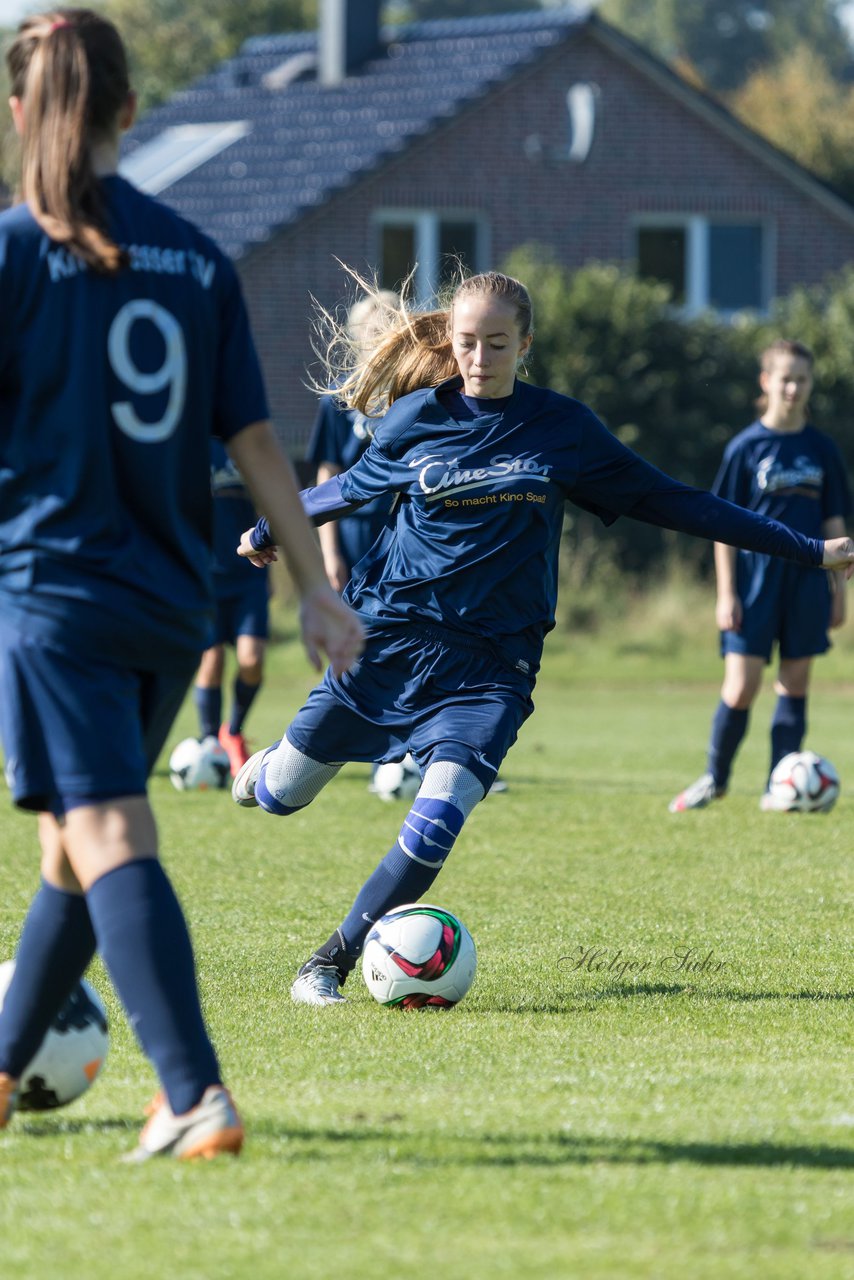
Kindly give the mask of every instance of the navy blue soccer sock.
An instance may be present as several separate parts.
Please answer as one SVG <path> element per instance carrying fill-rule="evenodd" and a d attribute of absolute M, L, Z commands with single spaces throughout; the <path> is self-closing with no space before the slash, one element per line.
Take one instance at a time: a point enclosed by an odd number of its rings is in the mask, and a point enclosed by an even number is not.
<path fill-rule="evenodd" d="M 260 689 L 261 682 L 255 685 L 247 684 L 238 677 L 234 679 L 233 690 L 233 699 L 230 720 L 228 728 L 229 733 L 233 735 L 239 734 L 254 700 Z"/>
<path fill-rule="evenodd" d="M 218 1063 L 204 1024 L 199 1000 L 191 941 L 180 904 L 158 859 L 151 857 L 122 865 L 97 879 L 86 895 L 97 938 L 99 950 L 136 1035 L 157 1072 L 173 1112 L 180 1115 L 197 1105 L 207 1087 L 220 1081 Z"/>
<path fill-rule="evenodd" d="M 52 1021 L 86 970 L 96 951 L 95 936 L 85 898 L 56 888 L 43 881 L 32 902 L 23 927 L 16 955 L 16 968 L 0 1013 L 0 1069 L 17 1079 L 34 1056 Z"/>
<path fill-rule="evenodd" d="M 727 786 L 734 758 L 747 730 L 749 717 L 749 709 L 731 708 L 721 699 L 713 718 L 707 760 L 707 768 L 718 787 L 723 788 Z"/>
<path fill-rule="evenodd" d="M 769 774 L 784 756 L 790 753 L 799 751 L 806 733 L 806 697 L 798 697 L 782 694 L 777 699 L 770 728 L 771 746 L 771 758 Z"/>
<path fill-rule="evenodd" d="M 442 864 L 427 866 L 406 855 L 396 842 L 361 888 L 350 911 L 339 928 L 347 951 L 351 955 L 359 955 L 373 923 L 388 911 L 400 905 L 417 901 L 426 893 L 438 875 Z"/>
<path fill-rule="evenodd" d="M 222 692 L 220 687 L 202 687 L 197 684 L 194 688 L 194 700 L 197 711 L 201 738 L 218 735 L 222 714 Z"/>

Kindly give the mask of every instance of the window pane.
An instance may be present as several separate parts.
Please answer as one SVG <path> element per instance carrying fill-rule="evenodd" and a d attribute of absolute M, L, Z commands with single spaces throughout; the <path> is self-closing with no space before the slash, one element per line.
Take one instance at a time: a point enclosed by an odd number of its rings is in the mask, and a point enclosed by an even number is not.
<path fill-rule="evenodd" d="M 439 225 L 439 281 L 443 286 L 456 277 L 460 263 L 466 272 L 472 273 L 477 270 L 477 224 L 470 221 L 443 221 Z"/>
<path fill-rule="evenodd" d="M 641 277 L 662 281 L 671 285 L 674 303 L 681 304 L 685 302 L 686 230 L 683 226 L 668 227 L 643 227 L 638 229 L 638 270 Z"/>
<path fill-rule="evenodd" d="M 380 279 L 381 287 L 400 291 L 403 282 L 409 275 L 415 265 L 415 226 L 411 225 L 381 225 Z"/>
<path fill-rule="evenodd" d="M 761 309 L 764 302 L 762 295 L 762 225 L 725 223 L 709 226 L 709 303 L 720 310 L 733 310 L 745 308 Z"/>

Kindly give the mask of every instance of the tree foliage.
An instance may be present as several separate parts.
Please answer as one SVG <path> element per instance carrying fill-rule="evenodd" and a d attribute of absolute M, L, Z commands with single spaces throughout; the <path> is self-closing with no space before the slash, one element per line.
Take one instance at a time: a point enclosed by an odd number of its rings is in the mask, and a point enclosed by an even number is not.
<path fill-rule="evenodd" d="M 798 43 L 808 44 L 834 75 L 841 77 L 851 68 L 852 52 L 840 15 L 841 0 L 714 0 L 601 0 L 600 14 L 670 64 L 680 61 L 693 64 L 706 85 L 716 92 L 730 92 L 742 85 L 758 69 L 781 59 Z"/>
<path fill-rule="evenodd" d="M 251 36 L 287 32 L 315 27 L 317 11 L 316 0 L 150 0 L 143 6 L 135 0 L 95 0 L 92 6 L 116 24 L 127 45 L 135 84 L 143 111 L 165 99 L 195 78 L 236 53 L 245 39 Z"/>
<path fill-rule="evenodd" d="M 854 88 L 833 78 L 826 64 L 809 45 L 799 43 L 781 61 L 757 71 L 729 100 L 729 105 L 742 120 L 838 189 L 850 200 L 854 200 Z"/>

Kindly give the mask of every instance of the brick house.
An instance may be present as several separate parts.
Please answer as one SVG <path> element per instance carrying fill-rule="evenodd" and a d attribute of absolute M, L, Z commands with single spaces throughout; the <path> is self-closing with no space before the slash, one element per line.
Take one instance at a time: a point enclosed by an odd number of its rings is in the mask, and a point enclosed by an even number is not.
<path fill-rule="evenodd" d="M 337 258 L 392 285 L 417 261 L 416 288 L 426 302 L 447 267 L 447 254 L 457 254 L 476 270 L 496 266 L 515 247 L 532 240 L 548 246 L 570 268 L 594 259 L 634 263 L 643 273 L 669 280 L 685 310 L 761 308 L 796 285 L 817 282 L 854 259 L 854 207 L 596 15 L 577 8 L 380 28 L 379 0 L 322 0 L 320 32 L 249 39 L 238 55 L 144 118 L 128 138 L 122 171 L 199 224 L 235 258 L 244 284 L 280 434 L 298 456 L 314 416 L 314 395 L 303 385 L 312 356 L 309 334 L 311 296 L 332 307 L 348 292 Z"/>

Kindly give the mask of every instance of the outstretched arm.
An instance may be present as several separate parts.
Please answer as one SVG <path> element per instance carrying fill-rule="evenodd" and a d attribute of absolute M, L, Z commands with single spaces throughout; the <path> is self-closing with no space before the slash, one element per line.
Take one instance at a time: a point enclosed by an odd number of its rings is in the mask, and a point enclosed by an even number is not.
<path fill-rule="evenodd" d="M 683 485 L 662 473 L 660 482 L 631 507 L 628 514 L 645 522 L 712 540 L 726 545 L 782 557 L 806 565 L 843 571 L 846 578 L 854 574 L 854 543 L 848 536 L 826 540 L 809 538 L 776 521 L 764 517 L 706 492 Z"/>
<path fill-rule="evenodd" d="M 228 441 L 228 448 L 251 493 L 256 509 L 266 512 L 276 545 L 280 547 L 300 597 L 300 608 L 303 642 L 313 666 L 320 670 L 320 652 L 326 652 L 335 675 L 341 675 L 356 661 L 364 646 L 364 635 L 357 617 L 340 599 L 328 583 L 315 537 L 303 511 L 293 470 L 277 442 L 269 422 L 259 422 L 246 428 Z M 266 563 L 276 558 L 275 549 L 259 562 Z M 241 544 L 241 555 L 246 538 L 245 534 Z"/>
<path fill-rule="evenodd" d="M 315 527 L 325 525 L 328 521 L 336 520 L 353 512 L 370 500 L 355 502 L 344 498 L 341 492 L 341 475 L 336 475 L 323 483 L 300 491 L 299 496 L 306 515 Z M 267 564 L 277 559 L 275 537 L 267 517 L 261 516 L 253 529 L 245 532 L 238 549 L 239 554 L 248 558 L 257 565 Z"/>

